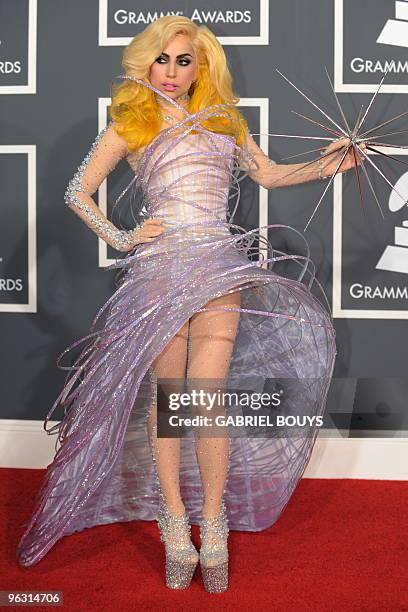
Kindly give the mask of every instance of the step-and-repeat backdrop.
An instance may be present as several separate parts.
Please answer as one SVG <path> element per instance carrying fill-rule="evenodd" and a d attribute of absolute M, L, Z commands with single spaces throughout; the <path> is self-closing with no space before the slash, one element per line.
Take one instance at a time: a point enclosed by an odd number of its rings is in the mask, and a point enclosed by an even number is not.
<path fill-rule="evenodd" d="M 341 120 L 326 69 L 349 121 L 354 123 L 362 104 L 366 107 L 386 71 L 386 79 L 365 121 L 368 129 L 406 111 L 408 88 L 408 0 L 251 0 L 134 2 L 130 0 L 17 0 L 0 0 L 0 237 L 1 419 L 42 420 L 59 392 L 65 374 L 56 368 L 56 358 L 66 347 L 87 333 L 92 317 L 114 290 L 114 272 L 103 269 L 118 255 L 94 235 L 64 204 L 64 189 L 101 128 L 107 123 L 111 80 L 123 71 L 120 64 L 122 50 L 142 28 L 162 14 L 183 14 L 213 30 L 226 50 L 240 104 L 261 147 L 278 163 L 300 162 L 308 157 L 289 157 L 313 147 L 315 141 L 272 136 L 267 134 L 326 135 L 323 130 L 297 113 L 324 122 L 324 117 L 277 72 L 277 68 L 330 115 Z M 358 186 L 353 171 L 336 177 L 304 234 L 332 309 L 337 335 L 338 356 L 328 403 L 332 429 L 337 435 L 401 437 L 408 393 L 408 212 L 401 199 L 394 198 L 391 184 L 408 197 L 408 176 L 402 148 L 398 150 L 393 161 L 376 154 L 375 162 L 389 182 L 367 165 L 383 215 L 367 183 L 363 182 L 364 208 L 360 202 Z M 319 181 L 267 191 L 248 179 L 243 180 L 240 204 L 234 222 L 249 228 L 270 223 L 288 224 L 302 232 L 327 184 Z M 107 214 L 131 171 L 122 161 L 95 194 L 95 200 Z M 277 231 L 268 237 L 275 248 L 305 256 L 304 242 L 292 232 Z M 383 128 L 383 133 L 407 130 L 407 114 Z M 392 136 L 392 143 L 408 144 L 408 132 Z"/>

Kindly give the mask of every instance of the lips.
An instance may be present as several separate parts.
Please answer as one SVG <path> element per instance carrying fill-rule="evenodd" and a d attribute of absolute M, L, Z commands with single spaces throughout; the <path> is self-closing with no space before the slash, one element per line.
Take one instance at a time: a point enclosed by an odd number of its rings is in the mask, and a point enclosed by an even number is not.
<path fill-rule="evenodd" d="M 176 84 L 168 82 L 166 82 L 162 84 L 165 89 L 173 91 L 179 87 Z"/>

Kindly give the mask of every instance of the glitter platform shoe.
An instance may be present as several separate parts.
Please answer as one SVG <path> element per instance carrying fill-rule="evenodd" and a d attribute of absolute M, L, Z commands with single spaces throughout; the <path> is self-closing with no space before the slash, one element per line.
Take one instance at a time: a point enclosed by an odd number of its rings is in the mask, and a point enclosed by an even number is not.
<path fill-rule="evenodd" d="M 156 467 L 155 472 L 157 488 L 159 492 L 159 505 L 157 521 L 160 532 L 160 539 L 165 544 L 166 564 L 166 587 L 173 589 L 186 589 L 190 584 L 199 560 L 199 556 L 197 550 L 191 541 L 191 529 L 186 511 L 182 516 L 173 515 L 169 510 L 163 493 L 161 489 Z M 153 427 L 150 442 L 150 448 L 154 466 L 156 465 L 156 459 L 154 443 L 154 437 L 157 431 L 157 423 Z"/>
<path fill-rule="evenodd" d="M 221 593 L 228 589 L 228 551 L 227 542 L 229 530 L 225 505 L 222 499 L 221 509 L 217 516 L 206 519 L 202 519 L 200 523 L 200 535 L 201 539 L 200 558 L 200 564 L 205 590 L 210 593 Z"/>
<path fill-rule="evenodd" d="M 186 512 L 181 516 L 176 516 L 170 513 L 166 504 L 163 494 L 160 491 L 160 501 L 158 517 L 158 523 L 162 541 L 164 542 L 166 551 L 166 584 L 168 588 L 177 589 L 184 589 L 189 587 L 199 560 L 199 556 L 197 551 L 190 538 L 191 534 L 191 529 Z"/>

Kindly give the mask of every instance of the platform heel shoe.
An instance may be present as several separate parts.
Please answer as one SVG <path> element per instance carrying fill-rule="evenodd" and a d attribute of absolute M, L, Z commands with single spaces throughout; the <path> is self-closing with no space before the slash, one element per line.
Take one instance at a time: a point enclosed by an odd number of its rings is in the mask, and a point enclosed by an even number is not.
<path fill-rule="evenodd" d="M 181 516 L 176 516 L 171 514 L 167 506 L 162 492 L 160 492 L 160 500 L 158 518 L 158 523 L 162 540 L 165 544 L 166 558 L 166 584 L 168 588 L 175 589 L 185 589 L 189 587 L 199 560 L 199 556 L 197 551 L 191 540 L 191 529 L 186 512 Z"/>
<path fill-rule="evenodd" d="M 228 587 L 228 550 L 227 543 L 229 530 L 227 516 L 224 501 L 222 501 L 220 512 L 217 516 L 206 519 L 202 519 L 200 523 L 200 535 L 201 539 L 200 558 L 200 564 L 205 590 L 210 593 L 220 593 L 226 591 Z"/>
<path fill-rule="evenodd" d="M 166 564 L 165 568 L 166 576 L 166 587 L 173 589 L 186 589 L 190 584 L 199 560 L 199 556 L 197 550 L 191 541 L 191 529 L 186 511 L 182 516 L 173 515 L 169 510 L 166 503 L 165 497 L 161 489 L 156 467 L 156 461 L 154 440 L 157 430 L 157 424 L 155 424 L 152 429 L 151 439 L 149 440 L 151 453 L 154 465 L 157 488 L 159 493 L 159 505 L 157 521 L 160 533 L 160 539 L 164 543 L 165 547 Z"/>

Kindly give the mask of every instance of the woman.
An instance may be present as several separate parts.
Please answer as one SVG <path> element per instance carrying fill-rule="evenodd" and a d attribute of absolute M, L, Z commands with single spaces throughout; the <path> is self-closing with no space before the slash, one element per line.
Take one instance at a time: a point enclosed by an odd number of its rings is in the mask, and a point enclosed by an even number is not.
<path fill-rule="evenodd" d="M 336 169 L 341 141 L 333 142 L 325 151 L 331 154 L 324 163 L 279 165 L 268 158 L 252 139 L 232 91 L 231 78 L 222 47 L 208 28 L 200 27 L 185 17 L 165 16 L 152 23 L 125 48 L 122 61 L 126 72 L 112 97 L 110 124 L 101 131 L 66 189 L 66 203 L 102 240 L 127 255 L 107 269 L 120 268 L 123 275 L 116 291 L 96 315 L 89 334 L 64 351 L 59 358 L 82 341 L 92 339 L 82 351 L 44 423 L 59 404 L 65 408 L 64 419 L 47 433 L 58 431 L 61 445 L 47 471 L 34 511 L 16 551 L 21 565 L 36 564 L 61 537 L 97 524 L 130 520 L 157 520 L 166 553 L 166 585 L 171 588 L 187 588 L 199 561 L 207 591 L 222 592 L 228 587 L 228 528 L 257 531 L 274 523 L 289 500 L 309 460 L 318 426 L 314 426 L 305 436 L 256 436 L 245 426 L 237 437 L 226 436 L 221 427 L 208 437 L 200 426 L 193 429 L 193 436 L 158 436 L 157 380 L 186 380 L 191 392 L 194 380 L 204 381 L 206 391 L 226 386 L 265 389 L 268 379 L 292 379 L 302 394 L 284 383 L 280 389 L 288 409 L 298 415 L 321 416 L 335 361 L 335 332 L 328 312 L 310 290 L 315 279 L 304 263 L 297 281 L 271 271 L 275 257 L 252 261 L 253 239 L 262 239 L 260 230 L 247 231 L 227 221 L 230 188 L 240 189 L 237 169 L 268 189 L 322 178 Z M 124 157 L 134 171 L 133 193 L 140 189 L 146 211 L 138 210 L 143 221 L 131 230 L 118 229 L 102 213 L 91 197 L 108 174 Z M 190 523 L 200 525 L 201 546 L 199 554 L 190 539 Z M 236 404 L 227 409 L 217 404 L 218 416 L 240 412 Z M 346 157 L 340 170 L 353 167 L 353 159 Z M 207 414 L 208 406 L 198 407 L 197 415 Z M 105 321 L 98 330 L 94 327 L 103 313 Z M 308 286 L 299 281 L 308 272 Z"/>

